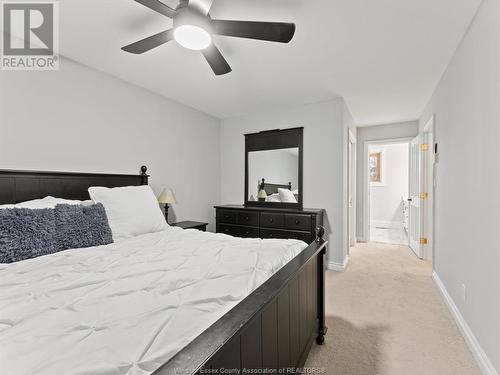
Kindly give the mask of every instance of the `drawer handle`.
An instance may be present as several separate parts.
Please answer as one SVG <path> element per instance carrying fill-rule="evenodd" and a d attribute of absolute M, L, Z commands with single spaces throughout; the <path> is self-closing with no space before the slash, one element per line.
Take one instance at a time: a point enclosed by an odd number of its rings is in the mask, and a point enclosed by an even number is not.
<path fill-rule="evenodd" d="M 249 219 L 248 215 L 247 217 L 246 215 L 245 220 L 248 221 Z"/>
<path fill-rule="evenodd" d="M 223 230 L 227 233 L 229 233 L 231 231 L 228 229 Z"/>
<path fill-rule="evenodd" d="M 274 219 L 272 218 L 270 218 L 269 222 L 272 223 L 274 222 Z"/>
<path fill-rule="evenodd" d="M 243 234 L 248 235 L 251 233 L 249 231 L 244 231 L 246 232 Z"/>
<path fill-rule="evenodd" d="M 297 218 L 295 221 L 296 226 L 297 225 L 301 224 L 300 223 L 300 222 Z"/>
<path fill-rule="evenodd" d="M 224 218 L 228 219 L 231 217 L 228 215 L 224 215 Z"/>

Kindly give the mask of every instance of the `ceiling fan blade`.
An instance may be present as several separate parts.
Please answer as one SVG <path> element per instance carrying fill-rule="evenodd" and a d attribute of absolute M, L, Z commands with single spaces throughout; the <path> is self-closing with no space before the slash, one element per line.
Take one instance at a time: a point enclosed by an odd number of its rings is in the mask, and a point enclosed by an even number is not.
<path fill-rule="evenodd" d="M 169 29 L 131 44 L 121 48 L 125 51 L 136 54 L 141 54 L 159 46 L 168 42 L 174 39 L 174 34 L 173 29 Z"/>
<path fill-rule="evenodd" d="M 214 1 L 215 0 L 189 0 L 188 6 L 196 10 L 201 13 L 201 14 L 206 15 L 208 14 L 211 8 Z"/>
<path fill-rule="evenodd" d="M 212 20 L 213 32 L 215 34 L 237 37 L 262 40 L 276 42 L 286 43 L 290 42 L 294 35 L 295 31 L 295 23 L 265 22 L 244 21 L 222 20 Z"/>
<path fill-rule="evenodd" d="M 212 43 L 209 47 L 201 51 L 210 66 L 216 75 L 222 75 L 233 71 L 221 53 L 216 46 Z"/>
<path fill-rule="evenodd" d="M 174 18 L 173 17 L 176 13 L 176 11 L 158 0 L 134 0 L 137 2 L 149 8 L 150 9 L 170 18 Z"/>

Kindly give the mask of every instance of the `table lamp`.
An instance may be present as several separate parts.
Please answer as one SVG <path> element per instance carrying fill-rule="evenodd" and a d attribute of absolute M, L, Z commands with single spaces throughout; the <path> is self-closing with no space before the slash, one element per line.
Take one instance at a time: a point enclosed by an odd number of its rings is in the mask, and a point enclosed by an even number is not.
<path fill-rule="evenodd" d="M 267 194 L 265 190 L 263 189 L 262 189 L 258 192 L 258 196 L 257 197 L 259 201 L 266 201 L 267 197 Z"/>
<path fill-rule="evenodd" d="M 176 198 L 174 193 L 171 189 L 165 188 L 162 192 L 158 198 L 159 203 L 164 204 L 165 206 L 165 218 L 168 224 L 168 205 L 171 204 L 177 203 Z"/>

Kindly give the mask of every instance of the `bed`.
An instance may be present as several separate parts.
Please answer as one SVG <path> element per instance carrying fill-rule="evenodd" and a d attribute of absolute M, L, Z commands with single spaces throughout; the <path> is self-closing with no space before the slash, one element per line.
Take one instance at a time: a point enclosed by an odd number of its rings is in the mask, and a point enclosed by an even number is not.
<path fill-rule="evenodd" d="M 292 189 L 292 183 L 290 182 L 287 184 L 273 184 L 265 182 L 265 178 L 264 180 L 263 178 L 259 184 L 259 190 L 264 190 L 268 196 L 271 195 L 276 194 L 278 193 L 278 189 L 286 189 L 291 191 Z"/>
<path fill-rule="evenodd" d="M 294 240 L 241 239 L 223 235 L 169 227 L 164 231 L 133 237 L 122 242 L 93 248 L 73 249 L 45 256 L 0 266 L 0 368 L 3 373 L 138 374 L 220 373 L 219 369 L 273 370 L 302 367 L 314 339 L 322 345 L 326 331 L 324 316 L 324 255 L 326 247 L 322 228 L 318 228 L 318 239 L 310 245 Z M 139 175 L 130 175 L 8 171 L 0 171 L 0 204 L 19 202 L 51 195 L 69 199 L 88 199 L 87 187 L 98 185 L 112 187 L 148 184 L 147 168 L 142 167 Z"/>
<path fill-rule="evenodd" d="M 297 203 L 298 199 L 299 191 L 296 189 L 292 191 L 292 183 L 288 181 L 288 184 L 273 184 L 265 182 L 264 177 L 259 183 L 258 187 L 259 195 L 261 191 L 265 191 L 265 198 L 261 200 L 270 203 Z"/>

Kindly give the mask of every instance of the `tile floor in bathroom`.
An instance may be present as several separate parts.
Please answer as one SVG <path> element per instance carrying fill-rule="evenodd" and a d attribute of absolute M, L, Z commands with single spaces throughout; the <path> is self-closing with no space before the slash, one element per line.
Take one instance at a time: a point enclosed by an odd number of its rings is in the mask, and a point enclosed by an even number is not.
<path fill-rule="evenodd" d="M 408 245 L 408 238 L 406 232 L 403 228 L 383 228 L 372 226 L 370 226 L 370 241 L 373 242 L 385 243 L 389 244 Z"/>

